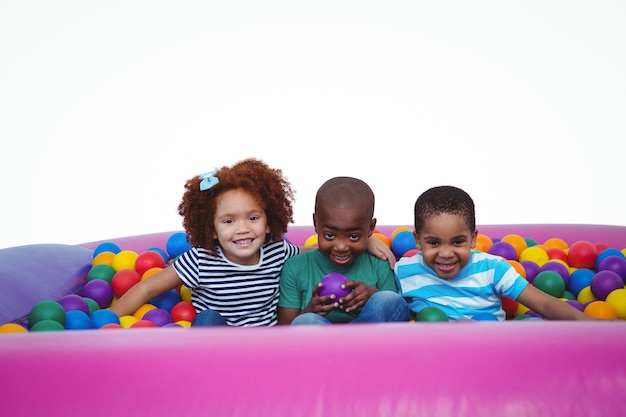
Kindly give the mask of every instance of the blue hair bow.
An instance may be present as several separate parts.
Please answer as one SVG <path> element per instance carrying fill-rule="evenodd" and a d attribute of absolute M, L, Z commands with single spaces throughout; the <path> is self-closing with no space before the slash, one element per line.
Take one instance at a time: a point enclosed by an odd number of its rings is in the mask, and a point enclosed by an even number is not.
<path fill-rule="evenodd" d="M 200 189 L 201 191 L 205 191 L 209 189 L 215 185 L 219 182 L 219 179 L 215 176 L 216 172 L 215 169 L 214 171 L 208 172 L 199 176 L 201 180 L 200 185 Z"/>

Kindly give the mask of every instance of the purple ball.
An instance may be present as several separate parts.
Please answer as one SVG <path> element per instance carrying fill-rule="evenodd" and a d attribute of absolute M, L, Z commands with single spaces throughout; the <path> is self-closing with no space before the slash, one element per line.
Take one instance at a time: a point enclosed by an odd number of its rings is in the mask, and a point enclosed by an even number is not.
<path fill-rule="evenodd" d="M 60 299 L 59 302 L 62 306 L 66 312 L 74 310 L 83 311 L 86 315 L 90 314 L 89 306 L 86 300 L 82 297 L 76 294 L 68 294 Z"/>
<path fill-rule="evenodd" d="M 564 282 L 567 286 L 569 282 L 569 271 L 566 266 L 559 262 L 552 261 L 548 261 L 539 268 L 539 272 L 550 270 L 558 273 L 562 277 Z"/>
<path fill-rule="evenodd" d="M 173 319 L 168 311 L 160 308 L 156 308 L 148 311 L 143 315 L 143 320 L 147 320 L 152 322 L 158 326 L 161 327 L 169 323 L 173 323 Z"/>
<path fill-rule="evenodd" d="M 611 292 L 617 289 L 624 289 L 624 283 L 621 277 L 616 272 L 608 270 L 604 270 L 596 273 L 591 281 L 591 291 L 596 299 L 604 301 Z"/>
<path fill-rule="evenodd" d="M 507 242 L 503 241 L 499 241 L 492 244 L 487 253 L 494 255 L 499 256 L 507 260 L 517 260 L 517 253 L 515 247 L 511 244 Z"/>
<path fill-rule="evenodd" d="M 335 302 L 344 297 L 348 295 L 352 290 L 348 288 L 345 289 L 340 286 L 348 282 L 348 279 L 343 275 L 339 273 L 333 272 L 324 277 L 321 281 L 322 285 L 319 292 L 319 296 L 326 296 L 334 294 L 336 298 L 335 297 Z"/>
<path fill-rule="evenodd" d="M 621 277 L 624 282 L 626 282 L 626 258 L 616 255 L 612 255 L 605 258 L 599 263 L 598 267 L 598 271 L 610 270 L 616 273 Z"/>
<path fill-rule="evenodd" d="M 584 311 L 585 306 L 579 301 L 577 300 L 566 300 L 565 302 L 569 304 L 573 307 L 581 311 Z"/>
<path fill-rule="evenodd" d="M 98 279 L 94 279 L 94 280 L 87 282 L 83 288 L 82 292 L 82 296 L 90 298 L 96 302 L 100 308 L 104 309 L 109 307 L 113 299 L 114 293 L 112 288 L 110 284 L 104 280 Z"/>
<path fill-rule="evenodd" d="M 526 272 L 526 278 L 529 283 L 532 283 L 537 274 L 540 272 L 540 266 L 536 263 L 532 261 L 526 260 L 525 261 L 521 261 L 520 263 L 524 268 Z"/>

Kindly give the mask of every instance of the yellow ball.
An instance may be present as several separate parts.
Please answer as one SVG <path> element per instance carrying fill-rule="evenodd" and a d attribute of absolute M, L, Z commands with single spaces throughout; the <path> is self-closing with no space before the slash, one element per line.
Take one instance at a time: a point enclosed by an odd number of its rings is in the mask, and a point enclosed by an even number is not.
<path fill-rule="evenodd" d="M 136 317 L 131 315 L 126 315 L 121 317 L 120 318 L 120 325 L 124 328 L 129 328 L 135 323 L 140 320 Z"/>
<path fill-rule="evenodd" d="M 315 233 L 315 235 L 312 235 L 305 240 L 304 245 L 305 247 L 318 245 L 317 244 L 318 242 L 318 237 Z"/>
<path fill-rule="evenodd" d="M 522 304 L 520 303 L 518 303 L 515 314 L 515 316 L 520 316 L 526 314 L 530 309 Z"/>
<path fill-rule="evenodd" d="M 577 299 L 580 303 L 585 304 L 586 304 L 593 301 L 597 301 L 597 300 L 593 294 L 590 286 L 587 286 L 582 289 L 579 293 L 577 297 Z"/>
<path fill-rule="evenodd" d="M 156 309 L 156 306 L 155 306 L 151 304 L 145 304 L 143 305 L 137 309 L 133 315 L 135 317 L 139 320 L 141 320 L 145 314 L 146 313 L 151 310 Z"/>
<path fill-rule="evenodd" d="M 130 250 L 123 250 L 116 254 L 113 258 L 111 265 L 116 272 L 121 270 L 128 269 L 135 270 L 135 262 L 138 257 L 138 253 Z"/>
<path fill-rule="evenodd" d="M 185 328 L 190 328 L 192 323 L 186 320 L 180 320 L 175 323 L 178 324 Z"/>
<path fill-rule="evenodd" d="M 536 245 L 537 246 L 532 246 L 527 248 L 522 251 L 519 257 L 519 262 L 526 261 L 530 261 L 534 262 L 541 267 L 550 259 L 546 251 L 540 246 Z"/>
<path fill-rule="evenodd" d="M 618 316 L 621 320 L 626 320 L 626 289 L 617 289 L 610 292 L 607 297 L 605 301 L 611 305 L 615 309 Z"/>
<path fill-rule="evenodd" d="M 191 302 L 191 297 L 192 293 L 191 289 L 187 288 L 185 285 L 181 285 L 179 292 L 181 297 L 181 300 L 184 301 Z"/>
<path fill-rule="evenodd" d="M 510 244 L 515 248 L 518 260 L 521 254 L 528 246 L 526 241 L 521 235 L 515 234 L 508 234 L 501 238 L 501 240 Z"/>
<path fill-rule="evenodd" d="M 24 327 L 18 324 L 14 323 L 5 323 L 7 324 L 0 325 L 0 334 L 3 333 L 25 333 L 29 331 Z"/>

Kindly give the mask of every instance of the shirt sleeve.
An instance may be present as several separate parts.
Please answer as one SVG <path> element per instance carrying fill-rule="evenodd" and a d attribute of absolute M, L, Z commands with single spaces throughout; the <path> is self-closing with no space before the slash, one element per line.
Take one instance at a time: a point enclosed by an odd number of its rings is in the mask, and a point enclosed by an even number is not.
<path fill-rule="evenodd" d="M 188 288 L 194 288 L 198 286 L 199 280 L 199 261 L 197 249 L 195 247 L 177 257 L 173 264 L 174 268 L 184 285 Z"/>

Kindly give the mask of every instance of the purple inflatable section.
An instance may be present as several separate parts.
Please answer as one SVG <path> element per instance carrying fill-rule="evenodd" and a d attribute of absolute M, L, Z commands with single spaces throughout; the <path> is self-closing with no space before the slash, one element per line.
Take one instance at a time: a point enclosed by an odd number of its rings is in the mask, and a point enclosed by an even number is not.
<path fill-rule="evenodd" d="M 608 417 L 624 416 L 626 384 L 626 332 L 623 323 L 521 322 L 424 323 L 318 326 L 306 327 L 104 330 L 2 335 L 0 346 L 0 374 L 5 382 L 0 392 L 3 415 L 60 417 L 83 416 L 200 416 L 345 417 L 418 416 L 441 417 L 597 416 Z"/>

